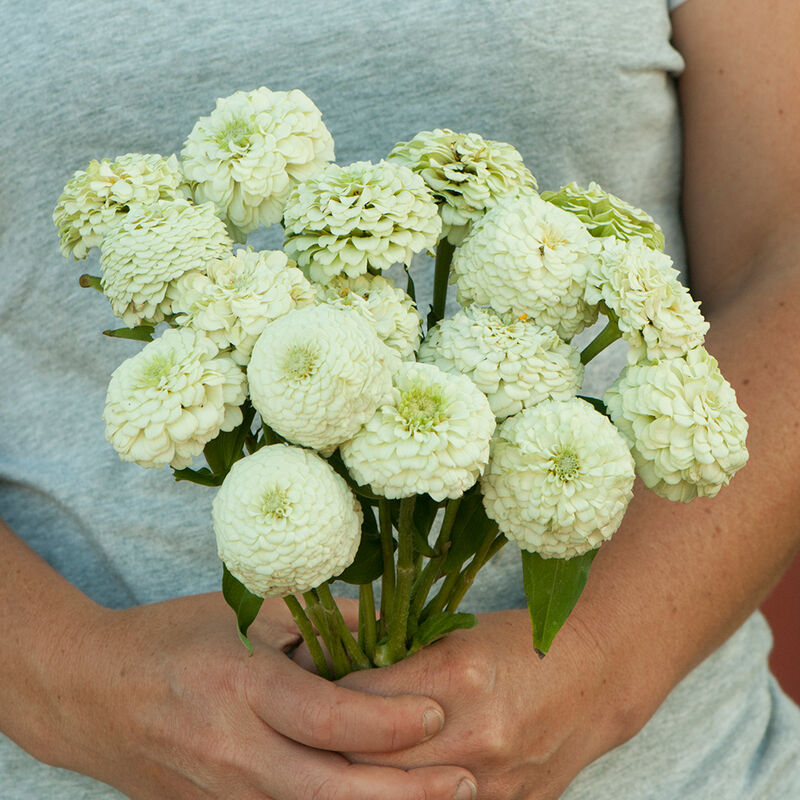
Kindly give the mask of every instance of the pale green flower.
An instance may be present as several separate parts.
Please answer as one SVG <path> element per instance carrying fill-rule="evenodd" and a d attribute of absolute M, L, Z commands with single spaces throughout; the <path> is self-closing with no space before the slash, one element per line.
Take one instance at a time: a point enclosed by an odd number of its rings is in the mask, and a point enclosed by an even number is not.
<path fill-rule="evenodd" d="M 502 197 L 515 194 L 524 189 L 536 188 L 535 178 L 525 166 L 518 151 L 510 144 L 488 140 L 475 133 L 456 133 L 448 129 L 437 129 L 430 131 L 422 131 L 407 142 L 398 142 L 387 158 L 406 165 L 422 177 L 439 205 L 443 223 L 442 233 L 452 244 L 459 245 L 469 231 L 471 224 Z"/>
<path fill-rule="evenodd" d="M 590 182 L 588 190 L 583 188 L 573 182 L 562 187 L 558 192 L 542 192 L 542 198 L 579 217 L 593 236 L 600 237 L 614 236 L 625 241 L 637 236 L 650 248 L 663 251 L 665 243 L 662 230 L 649 214 L 614 195 L 605 191 L 596 182 Z"/>
<path fill-rule="evenodd" d="M 220 431 L 230 431 L 242 422 L 241 406 L 247 395 L 245 374 L 230 358 L 219 354 L 217 348 L 204 333 L 185 328 L 168 330 L 118 367 L 111 376 L 103 415 L 106 437 L 124 461 L 132 461 L 144 467 L 158 468 L 168 464 L 176 468 L 185 468 Z"/>
<path fill-rule="evenodd" d="M 490 461 L 481 483 L 487 516 L 499 523 L 499 530 L 525 550 L 538 553 L 545 558 L 572 558 L 598 547 L 618 529 L 632 495 L 634 463 L 624 439 L 608 419 L 583 400 L 575 398 L 567 401 L 546 400 L 509 418 L 499 426 L 492 444 Z"/>
<path fill-rule="evenodd" d="M 84 259 L 91 248 L 100 246 L 104 237 L 110 233 L 133 205 L 150 205 L 159 200 L 171 200 L 183 197 L 181 189 L 182 177 L 177 159 L 174 155 L 166 158 L 156 154 L 129 153 L 112 160 L 92 161 L 85 171 L 77 171 L 66 185 L 53 213 L 53 220 L 59 231 L 61 251 L 66 258 Z"/>
<path fill-rule="evenodd" d="M 325 284 L 340 273 L 354 279 L 370 270 L 379 271 L 398 263 L 409 264 L 414 253 L 433 248 L 442 228 L 436 204 L 421 178 L 403 165 L 382 161 L 378 163 L 356 162 L 345 167 L 332 164 L 319 174 L 299 185 L 288 198 L 284 218 L 286 237 L 285 249 L 313 281 Z"/>
<path fill-rule="evenodd" d="M 475 224 L 471 233 L 454 254 L 452 265 L 452 279 L 456 281 L 459 303 L 489 306 L 499 313 L 510 312 L 517 316 L 525 315 L 538 324 L 553 327 L 561 337 L 568 340 L 593 322 L 597 316 L 597 307 L 584 302 L 587 274 L 600 249 L 600 243 L 590 235 L 580 220 L 531 193 L 501 200 Z"/>
<path fill-rule="evenodd" d="M 663 359 L 651 364 L 628 365 L 603 397 L 612 419 L 631 445 L 639 475 L 647 486 L 660 496 L 686 502 L 698 497 L 713 497 L 747 461 L 746 437 L 748 429 L 745 415 L 738 406 L 734 390 L 721 374 L 716 360 L 700 346 L 681 357 Z"/>
<path fill-rule="evenodd" d="M 321 458 L 309 450 L 283 445 L 272 445 L 236 462 L 226 477 L 213 502 L 212 514 L 219 555 L 231 573 L 253 593 L 262 597 L 281 597 L 310 590 L 337 575 L 353 562 L 360 540 L 362 513 L 360 506 L 342 478 Z"/>
<path fill-rule="evenodd" d="M 251 92 L 239 91 L 228 97 L 218 99 L 215 110 L 208 116 L 199 119 L 186 141 L 181 154 L 184 172 L 193 189 L 196 202 L 213 202 L 220 217 L 226 221 L 235 240 L 243 242 L 248 234 L 263 224 L 268 226 L 280 221 L 287 197 L 297 183 L 306 180 L 334 158 L 333 139 L 322 121 L 320 111 L 302 91 L 272 91 L 262 87 Z"/>
<path fill-rule="evenodd" d="M 182 276 L 169 286 L 167 297 L 176 323 L 205 331 L 221 349 L 232 347 L 231 355 L 238 364 L 247 364 L 255 342 L 268 323 L 296 308 L 313 303 L 314 290 L 303 274 L 282 251 L 256 251 L 241 249 L 230 257 L 209 262 L 206 273 L 192 271 Z"/>
<path fill-rule="evenodd" d="M 529 320 L 509 314 L 499 315 L 491 310 L 472 305 L 439 322 L 428 334 L 420 349 L 419 361 L 435 364 L 450 373 L 467 375 L 487 397 L 493 412 L 498 419 L 503 419 L 547 398 L 568 399 L 577 393 L 583 378 L 583 368 L 578 350 L 560 339 L 552 328 L 539 326 Z"/>
<path fill-rule="evenodd" d="M 102 290 L 110 302 L 113 312 L 130 327 L 161 322 L 171 310 L 166 294 L 170 283 L 191 270 L 204 271 L 210 262 L 231 255 L 232 245 L 222 222 L 215 214 L 211 204 L 196 206 L 185 200 L 159 201 L 151 205 L 133 208 L 104 240 L 101 249 Z"/>
<path fill-rule="evenodd" d="M 339 451 L 350 473 L 359 484 L 368 484 L 374 492 L 390 499 L 427 493 L 437 501 L 460 496 L 473 485 L 485 467 L 489 454 L 489 441 L 495 427 L 495 420 L 486 398 L 467 377 L 444 372 L 434 365 L 403 362 L 393 376 L 394 386 L 391 399 L 383 404 L 352 439 L 342 445 Z"/>

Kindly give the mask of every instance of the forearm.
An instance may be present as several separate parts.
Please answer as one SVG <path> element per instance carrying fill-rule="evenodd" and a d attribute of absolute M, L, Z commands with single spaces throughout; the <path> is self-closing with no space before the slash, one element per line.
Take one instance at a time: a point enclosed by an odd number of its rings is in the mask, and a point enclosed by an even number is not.
<path fill-rule="evenodd" d="M 717 497 L 683 504 L 660 499 L 637 482 L 636 494 L 621 529 L 600 551 L 575 619 L 593 632 L 612 663 L 625 674 L 648 675 L 633 722 L 642 724 L 678 681 L 729 636 L 766 597 L 790 561 L 800 539 L 798 499 L 795 490 L 800 474 L 797 431 L 800 427 L 800 410 L 794 400 L 800 390 L 800 375 L 796 363 L 797 304 L 800 300 L 800 286 L 795 267 L 800 261 L 800 243 L 788 235 L 782 241 L 772 240 L 753 256 L 758 265 L 736 291 L 710 308 L 708 348 L 719 361 L 723 373 L 733 385 L 750 424 L 748 440 L 750 462 Z"/>
<path fill-rule="evenodd" d="M 96 616 L 103 610 L 57 573 L 0 521 L 0 550 L 3 554 L 5 573 L 0 588 L 0 628 L 3 632 L 0 647 L 0 730 L 38 757 L 46 760 L 52 758 L 52 749 L 58 729 L 58 708 L 68 687 L 67 675 L 80 665 L 73 664 L 75 657 L 81 653 L 80 642 Z"/>

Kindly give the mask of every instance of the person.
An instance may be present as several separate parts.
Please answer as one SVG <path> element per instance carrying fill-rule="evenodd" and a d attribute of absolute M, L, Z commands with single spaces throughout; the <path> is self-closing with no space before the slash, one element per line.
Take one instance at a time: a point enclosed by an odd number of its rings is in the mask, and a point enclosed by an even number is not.
<path fill-rule="evenodd" d="M 766 673 L 769 634 L 756 609 L 797 548 L 798 413 L 794 399 L 800 380 L 794 348 L 800 243 L 794 197 L 800 174 L 796 149 L 799 10 L 787 0 L 775 2 L 767 15 L 753 0 L 688 0 L 669 14 L 665 0 L 456 3 L 255 4 L 234 10 L 213 0 L 163 5 L 151 1 L 66 4 L 54 2 L 5 8 L 2 154 L 6 178 L 0 205 L 2 266 L 0 505 L 5 576 L 0 587 L 0 731 L 0 794 L 6 798 L 270 798 L 274 800 L 479 797 L 486 800 L 614 798 L 782 798 L 800 795 L 800 714 Z M 385 155 L 395 142 L 436 126 L 472 131 L 517 145 L 542 187 L 593 180 L 652 213 L 663 225 L 675 264 L 686 265 L 679 216 L 680 124 L 673 80 L 678 75 L 684 148 L 683 212 L 693 288 L 713 326 L 707 342 L 749 416 L 751 462 L 717 498 L 682 506 L 638 490 L 622 528 L 597 557 L 586 591 L 546 659 L 534 657 L 520 582 L 505 551 L 471 594 L 480 622 L 397 665 L 327 683 L 287 657 L 298 637 L 280 602 L 267 601 L 252 631 L 256 655 L 247 659 L 220 594 L 208 512 L 211 493 L 119 461 L 104 440 L 100 417 L 108 375 L 138 345 L 99 338 L 98 331 L 116 325 L 102 299 L 78 290 L 75 278 L 97 262 L 71 269 L 62 262 L 49 216 L 65 180 L 92 159 L 129 152 L 177 152 L 193 123 L 218 97 L 246 87 L 301 88 L 315 100 L 335 138 L 339 163 Z M 594 376 L 599 385 L 619 368 L 619 354 Z"/>

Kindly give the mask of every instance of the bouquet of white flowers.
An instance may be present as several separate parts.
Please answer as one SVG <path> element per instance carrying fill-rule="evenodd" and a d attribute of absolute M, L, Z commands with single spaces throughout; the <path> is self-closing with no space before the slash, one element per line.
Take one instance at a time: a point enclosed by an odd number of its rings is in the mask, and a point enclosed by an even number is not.
<path fill-rule="evenodd" d="M 223 568 L 223 589 L 244 640 L 264 597 L 284 597 L 322 675 L 337 677 L 353 670 L 393 663 L 476 618 L 456 610 L 479 570 L 510 540 L 519 545 L 536 649 L 543 656 L 581 594 L 596 550 L 618 529 L 632 495 L 635 472 L 657 494 L 679 501 L 715 495 L 747 461 L 745 417 L 714 359 L 702 347 L 708 326 L 665 252 L 661 228 L 644 212 L 592 184 L 542 193 L 513 146 L 447 130 L 425 131 L 398 145 L 379 163 L 334 164 L 333 141 L 315 105 L 301 91 L 275 92 L 262 88 L 218 100 L 215 110 L 195 124 L 180 157 L 134 154 L 92 163 L 68 182 L 54 212 L 63 254 L 80 259 L 99 246 L 101 276 L 81 275 L 81 285 L 101 290 L 126 326 L 105 333 L 149 342 L 111 375 L 103 417 L 108 440 L 123 459 L 154 468 L 171 465 L 175 478 L 217 488 L 212 519 Z M 602 399 L 580 396 L 585 364 L 620 336 L 628 342 L 629 363 Z M 407 266 L 419 252 L 435 252 L 434 288 L 425 327 Z M 333 579 L 360 586 L 360 630 L 351 634 L 330 593 Z M 255 251 L 243 246 L 250 232 L 278 222 L 285 228 L 284 251 Z M 606 327 L 581 351 L 570 342 L 603 314 Z M 455 282 L 461 310 L 445 319 L 447 283 Z M 406 291 L 381 273 L 397 263 L 406 268 Z M 382 595 L 377 610 L 372 586 L 379 580 Z"/>

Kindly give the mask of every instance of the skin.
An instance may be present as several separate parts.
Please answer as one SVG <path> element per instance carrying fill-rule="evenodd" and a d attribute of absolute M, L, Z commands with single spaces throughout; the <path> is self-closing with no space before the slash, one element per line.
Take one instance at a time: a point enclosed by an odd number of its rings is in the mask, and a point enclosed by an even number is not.
<path fill-rule="evenodd" d="M 673 13 L 675 43 L 687 62 L 680 84 L 685 140 L 684 205 L 693 288 L 712 327 L 706 343 L 748 414 L 750 463 L 717 497 L 684 505 L 660 499 L 639 484 L 622 528 L 597 556 L 585 593 L 543 662 L 531 653 L 528 623 L 524 610 L 480 615 L 477 628 L 457 633 L 394 667 L 348 676 L 341 684 L 385 694 L 423 690 L 442 704 L 448 718 L 445 728 L 434 740 L 401 753 L 354 755 L 357 759 L 405 766 L 441 763 L 463 764 L 475 772 L 480 800 L 549 800 L 559 797 L 582 767 L 637 733 L 678 681 L 730 636 L 771 591 L 800 543 L 800 503 L 795 489 L 800 479 L 800 410 L 795 400 L 800 388 L 796 343 L 800 330 L 800 216 L 796 200 L 800 182 L 800 104 L 796 103 L 800 76 L 800 6 L 787 0 L 758 4 L 750 0 L 691 0 Z"/>
<path fill-rule="evenodd" d="M 800 107 L 795 100 L 800 78 L 800 8 L 789 0 L 690 0 L 673 14 L 676 41 L 688 64 L 680 84 L 686 143 L 685 211 L 694 290 L 713 326 L 707 343 L 749 414 L 751 462 L 717 498 L 685 506 L 660 499 L 639 487 L 623 527 L 597 557 L 586 592 L 543 662 L 532 654 L 526 611 L 481 614 L 477 628 L 457 633 L 394 667 L 351 675 L 334 686 L 304 670 L 285 655 L 298 639 L 282 604 L 267 602 L 252 632 L 257 654 L 247 659 L 219 594 L 192 597 L 121 611 L 101 609 L 62 579 L 5 528 L 0 528 L 0 546 L 8 566 L 0 587 L 0 728 L 39 759 L 108 781 L 132 798 L 320 800 L 435 800 L 453 797 L 460 780 L 475 781 L 481 800 L 556 799 L 585 765 L 638 732 L 678 681 L 733 632 L 769 592 L 798 546 L 798 499 L 792 496 L 800 474 L 798 446 L 800 373 L 793 347 L 800 293 L 800 222 L 795 200 L 800 182 Z M 445 727 L 423 742 L 440 724 L 424 729 L 425 710 L 442 713 Z"/>

